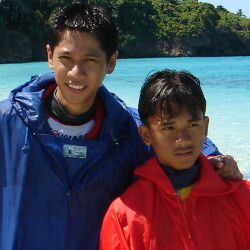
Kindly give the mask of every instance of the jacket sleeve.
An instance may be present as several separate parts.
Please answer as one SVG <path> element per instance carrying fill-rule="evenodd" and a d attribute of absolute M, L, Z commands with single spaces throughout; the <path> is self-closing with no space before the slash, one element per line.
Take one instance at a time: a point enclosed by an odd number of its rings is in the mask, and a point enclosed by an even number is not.
<path fill-rule="evenodd" d="M 126 217 L 125 208 L 118 198 L 111 205 L 107 212 L 103 221 L 102 229 L 101 232 L 99 250 L 131 250 L 135 249 L 131 246 L 130 242 L 129 238 L 130 239 L 128 230 L 128 226 L 126 222 Z"/>

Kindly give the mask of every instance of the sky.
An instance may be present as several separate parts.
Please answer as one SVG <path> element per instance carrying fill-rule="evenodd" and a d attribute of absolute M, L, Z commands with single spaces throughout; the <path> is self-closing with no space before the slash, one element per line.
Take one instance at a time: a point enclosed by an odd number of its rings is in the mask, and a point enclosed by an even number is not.
<path fill-rule="evenodd" d="M 242 9 L 243 14 L 249 18 L 250 18 L 250 0 L 199 0 L 199 2 L 205 2 L 213 4 L 215 7 L 219 5 L 221 5 L 229 11 L 233 13 L 235 13 L 239 10 L 237 9 Z"/>

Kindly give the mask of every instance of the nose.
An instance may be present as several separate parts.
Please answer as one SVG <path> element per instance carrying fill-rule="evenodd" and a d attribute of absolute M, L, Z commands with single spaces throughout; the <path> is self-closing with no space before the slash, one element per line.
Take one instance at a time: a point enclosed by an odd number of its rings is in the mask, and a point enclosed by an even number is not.
<path fill-rule="evenodd" d="M 190 137 L 187 131 L 185 130 L 180 130 L 176 132 L 176 137 L 175 139 L 176 143 L 181 144 L 189 143 L 190 141 Z"/>
<path fill-rule="evenodd" d="M 68 71 L 68 75 L 69 77 L 77 79 L 78 78 L 82 78 L 85 74 L 85 72 L 82 66 L 83 65 L 75 64 L 74 64 L 72 68 Z"/>

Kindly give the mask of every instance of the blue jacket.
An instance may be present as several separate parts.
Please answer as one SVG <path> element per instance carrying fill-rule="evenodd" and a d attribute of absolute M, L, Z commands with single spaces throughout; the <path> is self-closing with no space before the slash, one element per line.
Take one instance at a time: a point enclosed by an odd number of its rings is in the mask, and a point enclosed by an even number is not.
<path fill-rule="evenodd" d="M 90 140 L 58 137 L 52 135 L 48 124 L 42 96 L 47 86 L 54 82 L 54 75 L 50 73 L 34 77 L 28 82 L 12 91 L 9 99 L 0 103 L 0 185 L 1 189 L 0 208 L 1 223 L 0 230 L 0 249 L 5 250 L 75 250 L 96 249 L 98 244 L 101 222 L 105 212 L 113 199 L 121 194 L 130 183 L 133 169 L 152 156 L 152 152 L 144 145 L 137 132 L 138 117 L 135 119 L 136 112 L 127 108 L 119 98 L 109 92 L 104 86 L 100 87 L 98 94 L 105 106 L 105 116 L 99 138 Z M 65 154 L 65 148 L 72 146 L 80 150 L 80 156 L 75 158 Z M 218 154 L 216 147 L 207 139 L 204 147 L 208 150 L 204 154 Z"/>

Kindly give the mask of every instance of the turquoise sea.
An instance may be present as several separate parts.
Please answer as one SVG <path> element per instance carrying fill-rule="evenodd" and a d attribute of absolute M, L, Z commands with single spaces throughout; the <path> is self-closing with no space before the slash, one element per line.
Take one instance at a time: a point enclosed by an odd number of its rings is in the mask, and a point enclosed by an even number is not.
<path fill-rule="evenodd" d="M 115 93 L 130 106 L 137 107 L 137 104 L 140 88 L 146 76 L 151 72 L 166 68 L 180 70 L 187 70 L 196 76 L 201 80 L 203 89 L 208 102 L 207 114 L 210 118 L 209 137 L 219 148 L 223 154 L 230 154 L 237 160 L 239 167 L 245 178 L 250 179 L 250 152 L 250 84 L 250 57 L 201 57 L 189 58 L 158 58 L 136 59 L 119 59 L 115 70 L 113 74 L 107 76 L 104 83 L 109 90 Z M 11 64 L 0 64 L 0 100 L 6 99 L 10 90 L 27 81 L 31 75 L 50 71 L 46 62 L 37 62 L 33 63 Z"/>

